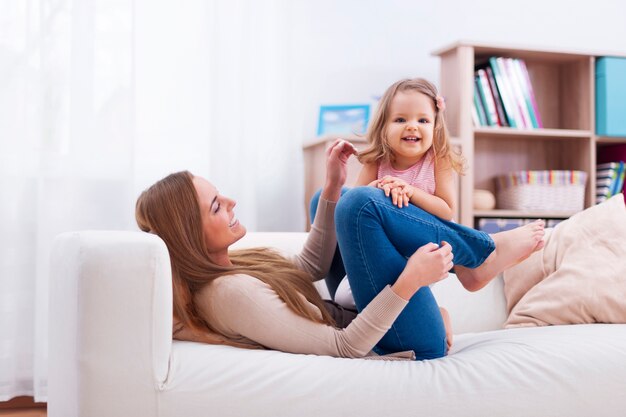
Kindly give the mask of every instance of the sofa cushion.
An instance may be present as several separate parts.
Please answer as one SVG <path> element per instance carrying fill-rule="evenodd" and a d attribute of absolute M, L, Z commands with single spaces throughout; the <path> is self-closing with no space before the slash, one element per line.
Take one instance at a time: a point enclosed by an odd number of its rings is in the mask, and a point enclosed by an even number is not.
<path fill-rule="evenodd" d="M 626 323 L 626 309 L 623 304 L 626 299 L 626 210 L 623 197 L 619 194 L 605 202 L 577 214 L 558 225 L 547 238 L 544 249 L 534 254 L 530 258 L 504 273 L 505 293 L 509 315 L 504 327 L 539 326 L 557 324 L 604 323 Z"/>
<path fill-rule="evenodd" d="M 626 325 L 587 325 L 513 329 L 461 335 L 456 338 L 449 357 L 428 361 L 390 362 L 335 358 L 324 356 L 290 354 L 274 351 L 253 351 L 225 346 L 205 345 L 187 342 L 174 342 L 168 379 L 161 389 L 159 402 L 162 415 L 204 416 L 208 415 L 273 417 L 292 416 L 400 416 L 419 415 L 435 417 L 446 416 L 596 416 L 621 416 L 626 408 L 626 397 L 615 391 L 626 381 Z"/>

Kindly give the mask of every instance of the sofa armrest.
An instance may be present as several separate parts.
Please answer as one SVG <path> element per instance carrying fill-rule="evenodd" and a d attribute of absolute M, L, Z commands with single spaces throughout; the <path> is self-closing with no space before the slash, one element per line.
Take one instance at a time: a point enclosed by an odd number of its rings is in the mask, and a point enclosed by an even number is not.
<path fill-rule="evenodd" d="M 50 282 L 49 349 L 49 417 L 145 415 L 157 415 L 156 391 L 167 377 L 171 350 L 172 306 L 172 290 L 169 257 L 165 244 L 156 236 L 140 232 L 119 232 L 88 231 L 59 234 L 53 245 Z"/>

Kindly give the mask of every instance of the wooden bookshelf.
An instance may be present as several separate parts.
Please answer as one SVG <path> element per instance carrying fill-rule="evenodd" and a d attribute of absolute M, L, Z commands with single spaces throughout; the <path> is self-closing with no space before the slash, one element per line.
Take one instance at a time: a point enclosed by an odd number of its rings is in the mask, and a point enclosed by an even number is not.
<path fill-rule="evenodd" d="M 585 208 L 595 203 L 595 171 L 597 146 L 618 143 L 626 143 L 626 138 L 599 137 L 595 135 L 595 58 L 603 55 L 624 56 L 624 54 L 569 51 L 466 42 L 459 42 L 432 53 L 441 59 L 440 89 L 447 102 L 446 118 L 451 134 L 460 140 L 463 152 L 468 161 L 467 175 L 461 177 L 460 212 L 460 223 L 473 227 L 476 219 L 481 217 L 566 218 L 575 213 L 567 212 L 536 212 L 505 210 L 474 211 L 473 206 L 474 189 L 485 189 L 495 193 L 494 177 L 518 170 L 581 170 L 588 174 L 585 196 Z M 473 104 L 475 66 L 488 60 L 492 56 L 516 58 L 525 60 L 544 128 L 540 129 L 519 129 L 504 127 L 474 127 L 471 115 Z"/>

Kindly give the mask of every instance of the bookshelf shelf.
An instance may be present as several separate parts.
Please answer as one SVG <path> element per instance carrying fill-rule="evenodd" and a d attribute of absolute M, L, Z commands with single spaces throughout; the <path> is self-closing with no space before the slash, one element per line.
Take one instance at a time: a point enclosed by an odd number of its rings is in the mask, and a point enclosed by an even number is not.
<path fill-rule="evenodd" d="M 622 144 L 626 143 L 626 137 L 606 137 L 600 136 L 596 138 L 596 142 L 599 144 Z"/>
<path fill-rule="evenodd" d="M 560 219 L 567 218 L 575 214 L 575 212 L 565 211 L 532 211 L 510 210 L 474 210 L 474 217 L 489 218 L 549 218 Z"/>
<path fill-rule="evenodd" d="M 552 138 L 588 138 L 592 136 L 592 132 L 588 130 L 562 129 L 548 129 L 544 128 L 540 129 L 519 129 L 507 127 L 474 127 L 474 134 L 484 137 L 503 137 L 507 136 L 516 137 Z"/>
<path fill-rule="evenodd" d="M 468 161 L 466 175 L 460 178 L 459 222 L 472 228 L 476 224 L 475 220 L 482 217 L 495 218 L 565 218 L 575 213 L 567 212 L 531 212 L 511 210 L 473 211 L 473 195 L 475 189 L 484 189 L 495 193 L 495 177 L 517 170 L 580 170 L 586 172 L 588 177 L 585 193 L 584 207 L 588 207 L 595 203 L 596 186 L 595 182 L 596 156 L 598 149 L 606 145 L 626 143 L 626 138 L 599 137 L 595 135 L 595 60 L 603 54 L 542 48 L 518 47 L 461 41 L 433 52 L 441 59 L 440 89 L 447 102 L 446 118 L 451 135 L 460 139 L 463 152 Z M 540 116 L 543 128 L 528 129 L 488 126 L 475 127 L 472 118 L 474 106 L 475 69 L 494 64 L 490 57 L 501 57 L 507 62 L 524 61 L 536 101 L 536 111 Z"/>

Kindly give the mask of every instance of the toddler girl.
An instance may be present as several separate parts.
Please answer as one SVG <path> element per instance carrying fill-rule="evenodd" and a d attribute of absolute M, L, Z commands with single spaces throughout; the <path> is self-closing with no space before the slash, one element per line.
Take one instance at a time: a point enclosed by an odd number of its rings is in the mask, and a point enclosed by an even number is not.
<path fill-rule="evenodd" d="M 443 114 L 445 104 L 432 83 L 420 78 L 400 80 L 389 87 L 381 99 L 379 106 L 367 133 L 367 139 L 372 145 L 359 155 L 359 160 L 364 165 L 356 185 L 370 185 L 383 189 L 398 207 L 408 206 L 409 202 L 444 220 L 452 220 L 455 205 L 454 172 L 462 174 L 463 170 L 464 160 L 460 154 L 452 150 Z"/>
<path fill-rule="evenodd" d="M 391 197 L 393 204 L 399 208 L 406 207 L 411 203 L 429 213 L 447 221 L 452 221 L 455 205 L 454 172 L 462 174 L 465 162 L 463 157 L 452 149 L 444 119 L 445 102 L 433 84 L 421 78 L 400 80 L 389 87 L 383 96 L 366 135 L 370 146 L 357 157 L 363 165 L 356 186 L 368 185 L 383 189 L 387 197 Z M 519 254 L 521 260 L 543 245 L 543 221 L 539 220 L 513 231 L 492 236 L 500 253 Z M 475 291 L 487 284 L 490 280 L 478 280 L 476 271 L 456 264 L 455 271 L 466 290 Z M 440 308 L 445 326 L 448 344 L 452 342 L 452 331 L 447 310 Z M 463 234 L 483 234 L 472 229 L 456 225 Z M 493 262 L 486 262 L 478 269 L 494 271 Z M 514 242 L 518 242 L 519 246 L 515 248 Z"/>

